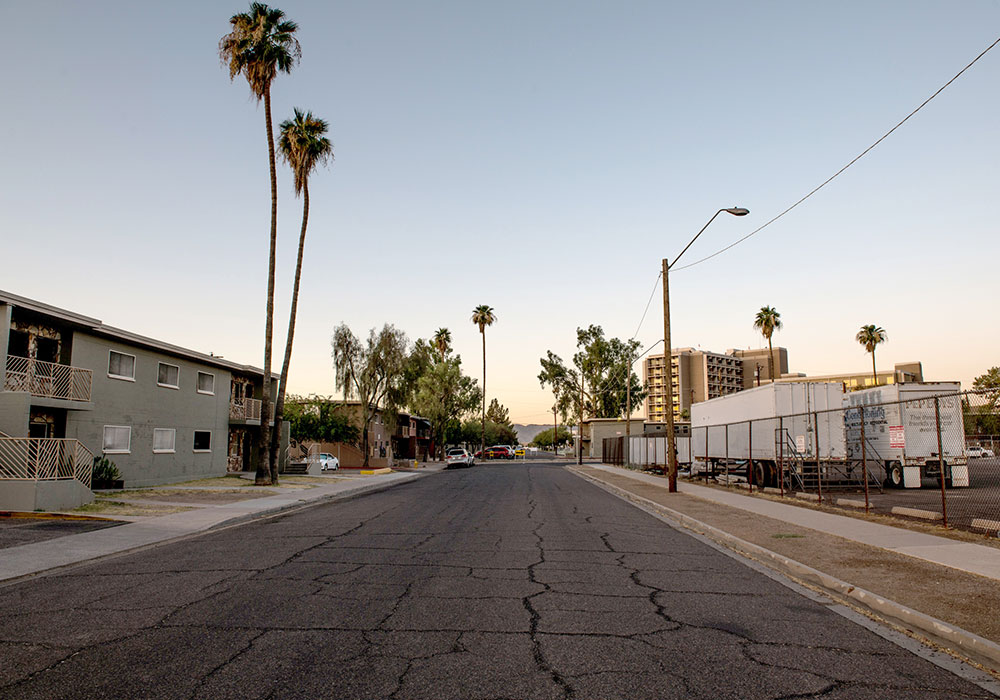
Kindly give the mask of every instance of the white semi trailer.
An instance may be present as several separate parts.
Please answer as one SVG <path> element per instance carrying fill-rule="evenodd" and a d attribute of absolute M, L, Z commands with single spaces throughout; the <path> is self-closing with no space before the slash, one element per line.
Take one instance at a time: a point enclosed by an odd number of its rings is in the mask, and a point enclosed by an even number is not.
<path fill-rule="evenodd" d="M 691 433 L 690 451 L 692 463 L 747 470 L 747 476 L 760 486 L 776 486 L 780 473 L 796 470 L 800 477 L 811 468 L 813 474 L 818 473 L 820 463 L 828 471 L 831 466 L 846 466 L 848 462 L 847 441 L 843 415 L 843 384 L 831 382 L 777 382 L 691 405 Z"/>
<path fill-rule="evenodd" d="M 967 487 L 969 483 L 962 408 L 960 397 L 961 385 L 957 382 L 895 384 L 850 392 L 844 398 L 849 457 L 862 460 L 861 414 L 864 413 L 864 458 L 869 465 L 875 464 L 884 468 L 886 484 L 894 487 L 919 488 L 923 477 L 940 479 L 943 460 L 945 482 L 948 487 Z M 938 415 L 940 422 L 942 460 L 939 454 L 938 435 Z"/>

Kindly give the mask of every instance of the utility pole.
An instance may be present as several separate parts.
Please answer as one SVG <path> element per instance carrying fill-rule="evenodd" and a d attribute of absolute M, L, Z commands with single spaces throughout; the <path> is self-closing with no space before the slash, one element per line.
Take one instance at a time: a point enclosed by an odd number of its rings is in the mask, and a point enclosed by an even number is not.
<path fill-rule="evenodd" d="M 677 491 L 676 439 L 673 405 L 673 391 L 672 352 L 671 347 L 668 272 L 669 268 L 668 261 L 665 257 L 662 262 L 663 309 L 664 325 L 664 378 L 666 386 L 667 396 L 665 411 L 667 434 L 667 450 L 666 463 L 668 478 L 668 492 L 673 493 Z"/>
<path fill-rule="evenodd" d="M 626 435 L 625 446 L 623 452 L 625 466 L 629 467 L 630 437 L 630 431 L 631 415 L 632 411 L 630 394 L 631 382 L 632 352 L 631 347 L 628 350 L 628 364 L 626 376 Z"/>
<path fill-rule="evenodd" d="M 554 428 L 552 445 L 555 458 L 557 455 L 557 437 L 558 433 L 557 426 L 557 405 L 554 404 L 552 411 L 553 411 L 553 422 Z"/>
<path fill-rule="evenodd" d="M 584 379 L 582 367 L 581 366 L 580 378 L 581 382 L 579 400 L 578 449 L 578 465 L 582 465 L 583 425 L 582 427 L 583 415 L 584 391 Z"/>

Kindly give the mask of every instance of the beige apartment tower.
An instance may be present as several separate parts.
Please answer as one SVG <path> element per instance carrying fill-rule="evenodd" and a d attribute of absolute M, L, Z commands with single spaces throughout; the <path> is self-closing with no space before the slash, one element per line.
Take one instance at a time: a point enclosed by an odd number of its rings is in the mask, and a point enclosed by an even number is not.
<path fill-rule="evenodd" d="M 673 399 L 674 421 L 688 420 L 691 404 L 736 392 L 744 388 L 742 360 L 733 356 L 703 351 L 692 348 L 672 349 Z M 666 420 L 667 398 L 665 375 L 664 354 L 647 356 L 643 365 L 643 377 L 648 390 L 646 401 L 646 416 L 649 421 L 661 422 Z"/>

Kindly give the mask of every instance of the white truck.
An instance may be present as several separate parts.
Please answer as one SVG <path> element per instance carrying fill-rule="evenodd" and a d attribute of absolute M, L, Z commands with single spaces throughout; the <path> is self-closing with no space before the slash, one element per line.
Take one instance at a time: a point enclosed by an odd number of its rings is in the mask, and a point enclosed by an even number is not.
<path fill-rule="evenodd" d="M 886 484 L 893 487 L 919 488 L 923 477 L 940 479 L 943 460 L 945 484 L 949 487 L 967 487 L 969 483 L 962 408 L 960 395 L 961 385 L 957 382 L 894 384 L 851 392 L 844 396 L 849 456 L 858 460 L 862 459 L 861 415 L 864 414 L 865 449 L 864 458 L 869 465 L 875 464 L 884 468 Z M 940 419 L 942 461 L 938 444 L 938 413 Z"/>
<path fill-rule="evenodd" d="M 820 461 L 826 470 L 832 465 L 846 465 L 848 461 L 847 442 L 842 410 L 844 393 L 843 384 L 834 382 L 777 382 L 691 405 L 691 436 L 690 449 L 693 465 L 710 465 L 713 469 L 724 466 L 730 470 L 747 469 L 747 476 L 760 486 L 776 486 L 781 471 L 796 470 L 800 477 L 807 471 L 818 472 Z"/>

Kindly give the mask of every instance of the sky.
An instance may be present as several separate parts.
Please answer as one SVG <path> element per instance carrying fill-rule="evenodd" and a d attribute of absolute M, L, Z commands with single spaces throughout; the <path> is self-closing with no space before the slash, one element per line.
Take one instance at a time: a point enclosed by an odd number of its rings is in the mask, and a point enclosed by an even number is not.
<path fill-rule="evenodd" d="M 661 295 L 654 290 L 662 258 L 673 259 L 720 207 L 743 206 L 750 216 L 719 216 L 670 274 L 673 346 L 717 351 L 766 346 L 751 324 L 760 306 L 775 306 L 785 323 L 773 342 L 788 349 L 790 371 L 812 374 L 868 370 L 871 358 L 853 338 L 861 324 L 885 327 L 889 341 L 876 352 L 879 367 L 920 359 L 926 379 L 964 382 L 999 364 L 996 192 L 1000 181 L 1000 47 L 994 49 L 872 152 L 796 209 L 740 245 L 704 263 L 681 269 L 749 233 L 820 184 L 906 116 L 1000 36 L 1000 1 L 908 2 L 462 2 L 281 2 L 278 6 L 299 25 L 302 61 L 271 89 L 275 124 L 302 107 L 329 121 L 336 161 L 310 179 L 311 206 L 289 392 L 335 394 L 329 336 L 342 321 L 359 335 L 390 322 L 416 340 L 447 326 L 467 373 L 482 377 L 482 337 L 470 318 L 475 305 L 492 305 L 498 322 L 487 330 L 487 395 L 508 407 L 514 422 L 546 423 L 553 396 L 538 384 L 539 360 L 549 349 L 568 360 L 575 349 L 575 328 L 596 323 L 610 335 L 651 345 L 662 336 Z M 0 78 L 5 105 L 0 117 L 0 289 L 98 318 L 105 323 L 235 361 L 262 366 L 270 199 L 263 109 L 218 61 L 218 41 L 246 2 L 5 2 L 7 56 L 17 56 Z M 280 370 L 301 214 L 288 168 L 280 166 L 274 370 Z"/>

